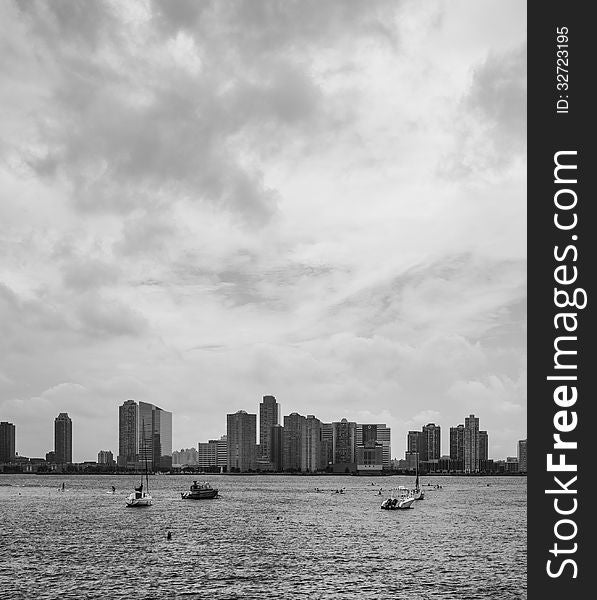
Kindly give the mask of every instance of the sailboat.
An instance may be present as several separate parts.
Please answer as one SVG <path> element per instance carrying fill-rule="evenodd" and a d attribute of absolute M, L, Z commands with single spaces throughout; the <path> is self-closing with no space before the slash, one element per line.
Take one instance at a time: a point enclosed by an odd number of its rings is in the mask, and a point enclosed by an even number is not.
<path fill-rule="evenodd" d="M 152 497 L 149 493 L 147 460 L 147 454 L 145 450 L 145 433 L 144 420 L 143 422 L 143 434 L 142 447 L 145 460 L 145 479 L 146 485 L 144 491 L 143 486 L 143 473 L 141 477 L 140 485 L 126 498 L 126 507 L 142 507 L 151 506 L 152 502 Z"/>
<path fill-rule="evenodd" d="M 420 487 L 419 481 L 418 464 L 418 456 L 417 454 L 416 470 L 416 474 L 415 487 L 413 491 L 413 496 L 415 500 L 423 500 L 424 498 L 424 492 Z"/>

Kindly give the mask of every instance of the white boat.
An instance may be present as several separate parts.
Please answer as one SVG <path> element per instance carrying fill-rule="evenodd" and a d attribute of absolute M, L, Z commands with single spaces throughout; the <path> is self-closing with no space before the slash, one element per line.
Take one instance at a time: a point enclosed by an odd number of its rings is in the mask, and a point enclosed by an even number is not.
<path fill-rule="evenodd" d="M 144 434 L 143 436 L 142 448 L 145 459 L 145 473 L 146 487 L 144 491 L 143 486 L 143 474 L 141 477 L 141 481 L 139 486 L 134 488 L 136 490 L 127 496 L 126 501 L 126 507 L 147 507 L 152 505 L 152 497 L 149 492 L 147 461 L 147 456 L 144 445 Z M 145 430 L 144 423 L 143 423 L 143 434 Z"/>
<path fill-rule="evenodd" d="M 415 500 L 415 498 L 411 491 L 401 485 L 398 489 L 398 494 L 394 497 L 387 498 L 381 505 L 380 509 L 389 510 L 406 509 L 411 508 Z"/>

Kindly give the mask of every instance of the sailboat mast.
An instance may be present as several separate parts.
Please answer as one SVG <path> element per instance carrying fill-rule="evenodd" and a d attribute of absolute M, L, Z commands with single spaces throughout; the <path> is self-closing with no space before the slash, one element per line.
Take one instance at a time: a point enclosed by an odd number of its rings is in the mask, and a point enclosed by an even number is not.
<path fill-rule="evenodd" d="M 148 491 L 148 473 L 147 456 L 147 452 L 145 448 L 145 430 L 144 419 L 143 422 L 143 445 L 144 449 L 145 467 L 146 488 L 147 493 Z"/>

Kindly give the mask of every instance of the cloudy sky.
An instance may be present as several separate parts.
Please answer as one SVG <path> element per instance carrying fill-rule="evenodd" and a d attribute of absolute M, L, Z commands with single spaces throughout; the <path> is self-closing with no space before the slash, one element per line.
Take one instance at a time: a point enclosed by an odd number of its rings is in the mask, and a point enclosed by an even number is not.
<path fill-rule="evenodd" d="M 449 429 L 473 412 L 489 435 L 490 458 L 516 455 L 516 440 L 526 437 L 526 7 L 521 1 L 233 1 L 38 1 L 0 2 L 0 418 L 17 424 L 17 452 L 38 457 L 53 448 L 53 418 L 66 410 L 73 420 L 73 460 L 94 460 L 100 448 L 118 452 L 118 405 L 129 398 L 151 402 L 173 412 L 173 447 L 189 447 L 225 433 L 226 413 L 243 409 L 255 413 L 262 395 L 275 394 L 285 415 L 295 411 L 329 421 L 385 422 L 392 427 L 392 455 L 403 458 L 406 432 L 431 422 L 441 425 L 443 453 L 449 453 Z"/>

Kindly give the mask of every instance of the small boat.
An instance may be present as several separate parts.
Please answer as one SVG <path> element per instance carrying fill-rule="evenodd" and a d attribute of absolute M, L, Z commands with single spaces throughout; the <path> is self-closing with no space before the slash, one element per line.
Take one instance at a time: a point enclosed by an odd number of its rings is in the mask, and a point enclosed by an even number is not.
<path fill-rule="evenodd" d="M 152 497 L 149 493 L 147 460 L 147 453 L 145 452 L 144 435 L 143 436 L 142 448 L 145 459 L 145 472 L 146 488 L 144 492 L 143 487 L 143 475 L 141 475 L 141 481 L 139 486 L 134 488 L 136 490 L 126 497 L 126 507 L 147 507 L 152 505 Z M 145 432 L 144 420 L 143 422 L 143 432 Z"/>
<path fill-rule="evenodd" d="M 195 500 L 202 499 L 209 499 L 214 498 L 218 496 L 218 489 L 214 488 L 207 482 L 202 482 L 199 485 L 195 479 L 190 487 L 190 490 L 185 492 L 181 492 L 182 499 L 191 499 Z"/>
<path fill-rule="evenodd" d="M 389 498 L 384 501 L 381 505 L 381 509 L 388 510 L 406 509 L 411 508 L 415 500 L 414 496 L 404 496 L 406 497 Z"/>
<path fill-rule="evenodd" d="M 391 510 L 411 508 L 415 498 L 412 492 L 403 486 L 398 486 L 398 494 L 394 497 L 387 498 L 381 505 L 381 508 L 385 510 Z"/>

